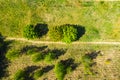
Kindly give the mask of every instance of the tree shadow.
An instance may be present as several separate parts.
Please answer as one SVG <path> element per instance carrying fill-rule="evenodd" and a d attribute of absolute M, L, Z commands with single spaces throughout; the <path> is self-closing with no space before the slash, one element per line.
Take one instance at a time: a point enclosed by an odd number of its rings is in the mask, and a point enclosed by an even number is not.
<path fill-rule="evenodd" d="M 42 69 L 38 69 L 37 72 L 39 72 L 40 75 L 37 77 L 40 77 L 54 68 L 54 65 L 48 66 L 50 65 L 43 67 Z M 30 78 L 33 79 L 35 78 Z M 35 73 L 34 72 L 34 74 L 35 74 Z M 30 80 L 30 79 L 29 78 L 29 80 Z"/>
<path fill-rule="evenodd" d="M 72 26 L 77 29 L 78 34 L 77 35 L 77 40 L 84 35 L 86 31 L 84 26 L 71 24 L 66 24 L 63 26 Z"/>
<path fill-rule="evenodd" d="M 42 51 L 48 47 L 49 46 L 42 46 L 38 47 L 33 45 L 28 45 L 24 47 L 20 50 L 20 53 L 24 54 L 22 53 L 27 53 L 28 50 L 35 50 L 33 51 L 38 52 Z"/>
<path fill-rule="evenodd" d="M 58 57 L 65 54 L 67 50 L 65 49 L 56 49 L 56 48 L 50 51 L 55 54 L 56 59 L 60 58 Z"/>
<path fill-rule="evenodd" d="M 47 24 L 39 23 L 35 25 L 35 33 L 36 31 L 39 37 L 40 37 L 46 34 L 47 34 L 48 30 L 49 32 L 48 28 L 48 25 Z"/>
<path fill-rule="evenodd" d="M 10 45 L 13 41 L 4 41 L 3 44 L 2 48 L 0 50 L 0 79 L 3 77 L 7 77 L 9 75 L 6 69 L 8 66 L 9 61 L 8 60 L 5 56 L 6 53 L 10 48 L 9 44 Z"/>
<path fill-rule="evenodd" d="M 44 56 L 45 55 L 49 53 L 53 53 L 55 55 L 55 59 L 56 59 L 60 58 L 58 57 L 65 54 L 67 50 L 68 49 L 59 49 L 53 48 L 55 49 L 50 50 L 52 49 L 47 49 L 43 51 Z"/>
<path fill-rule="evenodd" d="M 25 79 L 26 80 L 34 80 L 33 76 L 32 76 L 34 71 L 40 68 L 39 66 L 29 66 L 25 68 L 25 74 L 26 72 Z"/>
<path fill-rule="evenodd" d="M 95 60 L 97 56 L 101 54 L 101 51 L 94 51 L 85 55 L 89 56 L 93 61 L 94 58 Z"/>
<path fill-rule="evenodd" d="M 79 64 L 78 63 L 74 63 L 74 59 L 70 58 L 66 59 L 68 60 L 61 60 L 61 63 L 65 66 L 66 70 L 68 67 L 71 67 L 72 71 L 76 69 Z"/>
<path fill-rule="evenodd" d="M 42 69 L 43 72 L 46 73 L 53 69 L 54 67 L 54 65 L 50 66 L 47 66 L 43 68 Z"/>

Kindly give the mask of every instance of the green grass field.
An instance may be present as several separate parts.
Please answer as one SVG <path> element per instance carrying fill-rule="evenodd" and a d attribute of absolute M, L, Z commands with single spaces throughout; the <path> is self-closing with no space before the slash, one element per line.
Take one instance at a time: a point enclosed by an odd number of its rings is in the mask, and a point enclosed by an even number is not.
<path fill-rule="evenodd" d="M 48 26 L 49 28 L 53 26 L 61 25 L 66 24 L 78 24 L 85 27 L 86 32 L 85 32 L 84 36 L 80 38 L 80 41 L 120 41 L 119 39 L 120 31 L 120 12 L 119 14 L 120 8 L 120 2 L 118 1 L 88 1 L 74 0 L 76 1 L 68 0 L 26 0 L 0 0 L 0 32 L 4 35 L 10 37 L 23 37 L 22 35 L 22 31 L 23 27 L 29 24 L 31 24 L 35 25 L 38 23 L 43 23 L 48 24 Z M 43 40 L 45 40 L 44 38 L 43 36 Z"/>
<path fill-rule="evenodd" d="M 119 80 L 120 78 L 120 71 L 119 69 L 120 65 L 119 60 L 120 62 L 120 46 L 114 45 L 84 45 L 86 44 L 80 45 L 63 45 L 63 44 L 58 46 L 57 44 L 48 44 L 50 45 L 42 44 L 34 44 L 21 42 L 15 41 L 14 41 L 8 46 L 11 46 L 9 50 L 19 50 L 23 51 L 21 53 L 22 55 L 17 58 L 13 60 L 9 64 L 7 68 L 7 72 L 9 75 L 5 77 L 2 78 L 2 80 L 13 80 L 13 77 L 15 73 L 19 70 L 26 68 L 30 69 L 31 71 L 33 68 L 33 71 L 29 73 L 31 73 L 31 74 L 37 70 L 45 67 L 48 66 L 54 65 L 61 60 L 66 60 L 72 58 L 77 65 L 75 69 L 71 72 L 66 75 L 65 76 L 64 80 L 66 79 L 68 80 L 72 79 L 73 80 L 80 80 L 78 79 L 85 80 Z M 26 55 L 26 50 L 30 50 L 32 48 L 29 48 L 25 49 L 24 47 L 28 46 L 28 47 L 32 45 L 32 46 L 36 46 L 35 50 L 38 47 L 48 46 L 47 47 L 39 49 L 40 51 L 42 50 L 53 49 L 64 49 L 66 50 L 64 54 L 60 56 L 55 60 L 51 62 L 53 63 L 47 63 L 44 61 L 38 62 L 36 63 L 32 61 L 32 56 L 30 55 Z M 91 75 L 86 75 L 84 69 L 82 68 L 84 68 L 80 61 L 82 55 L 88 53 L 98 53 L 96 52 L 100 52 L 101 55 L 97 55 L 93 60 L 96 64 L 95 63 L 92 67 L 92 69 L 95 74 Z M 46 77 L 49 80 L 55 80 L 56 78 L 55 74 L 54 69 L 52 69 L 48 72 L 45 72 L 42 76 L 37 79 L 40 80 L 44 80 Z M 34 67 L 36 67 L 35 70 L 34 69 Z"/>
<path fill-rule="evenodd" d="M 73 25 L 77 25 L 81 26 L 85 28 L 85 34 L 81 37 L 80 37 L 78 41 L 85 42 L 99 42 L 120 41 L 120 1 L 97 1 L 93 0 L 89 1 L 81 0 L 0 0 L 0 31 L 2 35 L 9 38 L 10 37 L 21 39 L 21 41 L 11 41 L 8 39 L 5 40 L 5 43 L 2 39 L 0 34 L 0 80 L 35 80 L 34 78 L 41 80 L 56 80 L 56 78 L 62 76 L 63 80 L 120 80 L 120 45 L 108 44 L 59 44 L 50 42 L 48 41 L 52 41 L 49 36 L 49 30 L 52 28 L 50 27 L 65 25 L 63 24 Z M 46 41 L 45 45 L 42 43 L 36 44 L 38 43 L 33 43 L 34 39 L 31 42 L 27 40 L 22 41 L 23 37 L 23 28 L 27 25 L 33 24 L 34 26 L 40 23 L 47 26 L 48 24 L 48 33 L 43 36 L 40 39 L 38 38 L 34 40 Z M 60 64 L 61 68 L 58 67 Z M 56 68 L 56 63 L 58 65 Z M 83 32 L 78 32 L 81 33 Z"/>

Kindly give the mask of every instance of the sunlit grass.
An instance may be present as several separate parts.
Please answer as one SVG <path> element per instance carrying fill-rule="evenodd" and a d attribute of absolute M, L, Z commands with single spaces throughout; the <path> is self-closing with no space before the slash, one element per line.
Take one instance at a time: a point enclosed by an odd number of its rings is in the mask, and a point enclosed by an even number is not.
<path fill-rule="evenodd" d="M 111 2 L 105 1 L 95 1 L 87 2 L 76 0 L 77 1 L 65 0 L 43 0 L 35 0 L 37 1 L 29 0 L 11 0 L 13 1 L 5 0 L 1 0 L 0 3 L 0 26 L 0 33 L 1 31 L 3 35 L 7 36 L 18 37 L 22 37 L 22 31 L 23 27 L 29 24 L 45 23 L 49 25 L 49 27 L 58 25 L 69 24 L 78 24 L 84 26 L 85 26 L 86 32 L 86 34 L 79 40 L 86 41 L 91 41 L 108 40 L 109 42 L 109 39 L 115 40 L 119 40 L 119 36 L 114 36 L 120 34 L 119 30 L 118 32 L 114 34 L 114 30 L 113 29 L 116 24 L 118 24 L 119 23 L 115 23 L 119 21 L 118 17 L 120 17 L 119 9 L 120 7 L 119 2 L 115 1 Z M 111 37 L 111 34 L 113 34 L 113 35 Z M 9 35 L 8 33 L 9 31 Z"/>

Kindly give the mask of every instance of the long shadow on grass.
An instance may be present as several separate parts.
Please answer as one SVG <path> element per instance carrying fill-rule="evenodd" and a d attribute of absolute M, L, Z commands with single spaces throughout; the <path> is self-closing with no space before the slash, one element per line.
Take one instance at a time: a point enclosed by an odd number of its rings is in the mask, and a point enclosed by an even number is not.
<path fill-rule="evenodd" d="M 84 26 L 72 24 L 66 24 L 61 26 L 72 26 L 77 29 L 78 34 L 77 35 L 77 40 L 84 35 L 86 31 Z"/>
<path fill-rule="evenodd" d="M 4 44 L 0 50 L 0 79 L 3 77 L 7 77 L 8 75 L 8 73 L 6 69 L 8 66 L 9 61 L 6 59 L 5 55 L 8 50 L 10 47 L 9 45 L 14 41 L 6 41 L 2 43 L 4 43 Z"/>
<path fill-rule="evenodd" d="M 39 47 L 32 45 L 28 45 L 24 47 L 20 50 L 20 53 L 27 53 L 29 49 L 30 50 L 33 50 L 35 52 L 39 52 L 47 48 L 49 46 L 43 46 Z"/>
<path fill-rule="evenodd" d="M 74 59 L 70 58 L 66 59 L 68 60 L 61 60 L 61 63 L 65 66 L 66 70 L 68 67 L 71 67 L 72 71 L 76 69 L 76 68 L 79 64 L 78 63 L 74 63 Z"/>
<path fill-rule="evenodd" d="M 53 53 L 55 57 L 55 59 L 56 59 L 60 58 L 58 57 L 65 54 L 67 50 L 68 49 L 59 49 L 53 48 L 55 49 L 50 50 L 52 49 L 47 49 L 43 51 L 43 55 L 44 53 L 45 55 L 49 53 Z"/>
<path fill-rule="evenodd" d="M 53 49 L 51 52 L 55 54 L 56 59 L 58 59 L 58 57 L 65 54 L 66 53 L 66 49 Z"/>
<path fill-rule="evenodd" d="M 39 66 L 29 66 L 25 68 L 25 74 L 26 72 L 25 79 L 26 80 L 34 80 L 34 79 L 32 75 L 34 71 L 40 68 Z"/>
<path fill-rule="evenodd" d="M 53 69 L 54 67 L 54 65 L 50 66 L 47 66 L 43 68 L 42 69 L 44 73 L 46 73 Z"/>
<path fill-rule="evenodd" d="M 98 55 L 102 55 L 101 52 L 102 51 L 94 51 L 85 55 L 89 56 L 93 61 L 94 58 L 95 60 Z"/>
<path fill-rule="evenodd" d="M 41 73 L 42 73 L 41 76 L 46 73 L 53 69 L 54 68 L 53 64 L 52 66 L 49 66 L 43 67 L 41 70 L 39 66 L 29 66 L 25 68 L 25 74 L 26 72 L 25 79 L 26 80 L 36 80 L 33 78 L 34 72 L 34 71 L 40 69 Z"/>

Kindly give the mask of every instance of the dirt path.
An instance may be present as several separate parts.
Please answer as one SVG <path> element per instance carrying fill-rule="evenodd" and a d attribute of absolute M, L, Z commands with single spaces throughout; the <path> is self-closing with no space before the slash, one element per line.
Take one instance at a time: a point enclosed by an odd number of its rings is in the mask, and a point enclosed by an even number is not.
<path fill-rule="evenodd" d="M 30 40 L 23 38 L 15 38 L 9 37 L 5 39 L 8 40 L 14 40 L 19 41 L 28 42 L 36 44 L 65 44 L 67 43 L 60 42 L 46 41 L 42 41 Z M 78 42 L 73 42 L 70 44 L 101 44 L 102 46 L 102 44 L 115 45 L 120 45 L 120 42 L 80 42 L 76 41 Z"/>

